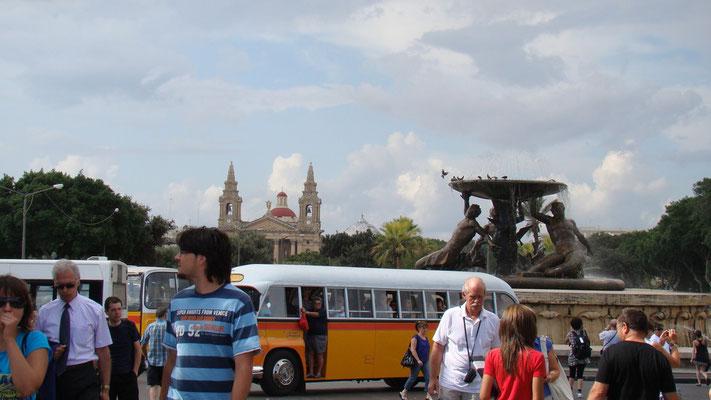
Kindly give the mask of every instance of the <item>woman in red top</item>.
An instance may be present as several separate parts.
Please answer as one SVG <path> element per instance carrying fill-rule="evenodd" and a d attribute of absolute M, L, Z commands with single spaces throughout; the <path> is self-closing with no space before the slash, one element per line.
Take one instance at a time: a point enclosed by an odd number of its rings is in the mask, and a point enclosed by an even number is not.
<path fill-rule="evenodd" d="M 499 400 L 540 400 L 544 398 L 543 385 L 546 374 L 544 356 L 533 348 L 537 333 L 535 313 L 528 307 L 518 304 L 513 304 L 505 310 L 500 321 L 499 329 L 500 347 L 489 352 L 486 358 L 480 396 L 480 400 L 489 400 L 494 382 L 496 382 L 500 391 Z"/>

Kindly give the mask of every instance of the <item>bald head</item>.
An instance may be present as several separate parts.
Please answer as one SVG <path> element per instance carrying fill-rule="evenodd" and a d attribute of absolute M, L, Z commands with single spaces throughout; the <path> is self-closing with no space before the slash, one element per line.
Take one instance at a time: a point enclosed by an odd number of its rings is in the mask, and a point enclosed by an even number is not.
<path fill-rule="evenodd" d="M 481 278 L 475 277 L 471 277 L 464 283 L 462 295 L 465 300 L 465 309 L 467 314 L 472 318 L 478 317 L 481 312 L 486 295 L 486 287 L 484 282 Z"/>

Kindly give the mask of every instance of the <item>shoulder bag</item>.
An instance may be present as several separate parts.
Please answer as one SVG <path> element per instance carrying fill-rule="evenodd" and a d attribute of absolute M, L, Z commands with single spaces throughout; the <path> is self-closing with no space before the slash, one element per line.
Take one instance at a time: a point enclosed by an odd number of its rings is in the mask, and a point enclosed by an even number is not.
<path fill-rule="evenodd" d="M 404 367 L 412 368 L 418 364 L 412 353 L 410 349 L 410 346 L 408 345 L 407 349 L 402 359 L 400 364 Z"/>
<path fill-rule="evenodd" d="M 557 357 L 553 360 L 549 360 L 548 355 L 548 350 L 545 336 L 541 336 L 539 339 L 541 350 L 544 356 L 547 367 L 552 361 L 558 363 L 558 368 L 560 373 L 557 379 L 547 383 L 553 400 L 573 400 L 573 395 L 566 375 Z M 546 369 L 546 373 L 550 372 L 548 367 Z"/>

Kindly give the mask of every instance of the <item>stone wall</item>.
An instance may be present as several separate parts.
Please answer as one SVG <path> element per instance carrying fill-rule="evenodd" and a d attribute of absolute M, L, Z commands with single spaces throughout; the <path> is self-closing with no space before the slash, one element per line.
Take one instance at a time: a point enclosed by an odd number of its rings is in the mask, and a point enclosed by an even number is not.
<path fill-rule="evenodd" d="M 680 346 L 691 346 L 693 330 L 699 329 L 706 335 L 711 334 L 711 323 L 707 317 L 711 312 L 711 294 L 674 292 L 670 291 L 637 289 L 627 289 L 623 291 L 599 291 L 536 289 L 514 289 L 520 302 L 532 308 L 537 314 L 539 335 L 548 335 L 555 344 L 563 344 L 570 327 L 570 320 L 576 316 L 580 317 L 593 345 L 601 345 L 598 335 L 608 324 L 610 319 L 619 317 L 623 308 L 632 307 L 642 309 L 652 321 L 662 324 L 666 329 L 675 328 L 678 333 Z"/>

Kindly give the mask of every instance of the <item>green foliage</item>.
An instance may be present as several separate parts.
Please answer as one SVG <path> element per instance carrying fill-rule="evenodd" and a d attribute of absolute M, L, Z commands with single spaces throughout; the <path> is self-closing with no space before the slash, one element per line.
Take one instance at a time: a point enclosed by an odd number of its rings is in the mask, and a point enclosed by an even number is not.
<path fill-rule="evenodd" d="M 311 265 L 321 265 L 325 266 L 329 265 L 328 262 L 328 258 L 325 257 L 318 252 L 313 252 L 307 251 L 302 253 L 289 256 L 285 263 L 286 264 Z"/>
<path fill-rule="evenodd" d="M 705 178 L 694 185 L 694 197 L 687 197 L 669 204 L 656 227 L 647 231 L 640 231 L 614 236 L 603 234 L 593 235 L 589 240 L 595 255 L 585 272 L 624 279 L 629 287 L 655 287 L 684 291 L 693 291 L 708 292 L 711 287 L 711 179 Z"/>
<path fill-rule="evenodd" d="M 80 173 L 75 177 L 53 170 L 49 172 L 27 172 L 17 181 L 6 175 L 0 181 L 0 185 L 24 193 L 30 193 L 50 187 L 55 184 L 64 184 L 63 189 L 44 192 L 27 198 L 29 207 L 26 217 L 26 252 L 28 258 L 65 258 L 82 259 L 95 255 L 102 255 L 136 265 L 154 265 L 156 260 L 155 248 L 161 241 L 164 234 L 175 225 L 159 216 L 149 217 L 149 208 L 132 201 L 130 197 L 117 194 L 101 180 L 89 178 Z M 0 191 L 0 258 L 19 258 L 21 254 L 23 196 L 4 190 Z M 107 219 L 117 207 L 120 211 Z"/>
<path fill-rule="evenodd" d="M 351 236 L 345 233 L 339 233 L 330 235 L 326 235 L 322 238 L 321 255 L 326 258 L 327 265 L 355 266 L 360 267 L 373 267 L 377 266 L 372 255 L 372 250 L 375 244 L 375 235 L 370 231 L 358 233 Z"/>
<path fill-rule="evenodd" d="M 400 217 L 384 224 L 381 229 L 383 233 L 375 236 L 376 245 L 373 249 L 373 255 L 377 265 L 390 267 L 401 268 L 405 267 L 410 268 L 414 265 L 414 257 L 421 252 L 424 245 L 423 239 L 420 235 L 421 229 L 415 224 L 413 220 L 407 217 Z M 407 259 L 408 264 L 404 264 Z"/>
<path fill-rule="evenodd" d="M 155 266 L 177 268 L 177 261 L 175 258 L 179 251 L 179 247 L 176 245 L 172 245 L 170 246 L 158 246 L 155 248 L 156 256 Z"/>
<path fill-rule="evenodd" d="M 273 247 L 272 242 L 267 239 L 263 234 L 253 231 L 243 231 L 231 237 L 233 265 L 237 266 L 249 264 L 273 264 Z"/>

